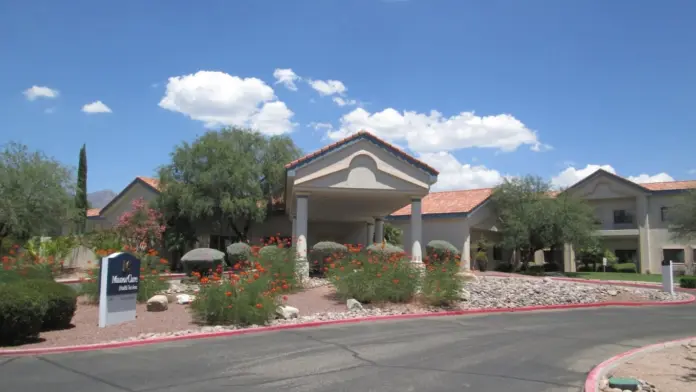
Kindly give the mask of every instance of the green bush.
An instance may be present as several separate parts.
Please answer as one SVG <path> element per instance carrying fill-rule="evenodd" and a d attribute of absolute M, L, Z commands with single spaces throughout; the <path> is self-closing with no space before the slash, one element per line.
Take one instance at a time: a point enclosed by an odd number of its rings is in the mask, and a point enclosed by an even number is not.
<path fill-rule="evenodd" d="M 514 268 L 512 264 L 507 262 L 504 262 L 499 264 L 495 267 L 495 271 L 509 273 L 513 272 Z"/>
<path fill-rule="evenodd" d="M 476 265 L 478 269 L 482 272 L 486 272 L 487 271 L 488 263 L 487 253 L 484 251 L 478 251 L 475 256 Z"/>
<path fill-rule="evenodd" d="M 234 267 L 235 269 L 239 269 L 243 267 L 249 260 L 251 256 L 251 248 L 248 244 L 241 242 L 230 244 L 226 249 L 229 265 Z"/>
<path fill-rule="evenodd" d="M 692 288 L 696 289 L 696 276 L 682 276 L 680 279 L 680 287 L 683 288 Z"/>
<path fill-rule="evenodd" d="M 40 293 L 36 292 L 21 284 L 0 284 L 0 345 L 9 345 L 20 344 L 38 337 L 42 327 L 47 308 L 44 298 Z"/>
<path fill-rule="evenodd" d="M 252 266 L 259 274 L 269 274 L 271 278 L 271 289 L 275 287 L 277 292 L 284 292 L 286 293 L 295 291 L 300 288 L 297 277 L 296 270 L 296 249 L 294 248 L 271 246 L 275 250 L 268 250 L 265 252 L 259 252 L 257 256 L 252 255 Z"/>
<path fill-rule="evenodd" d="M 342 258 L 348 251 L 348 249 L 345 245 L 329 241 L 323 241 L 315 244 L 312 248 L 308 255 L 310 266 L 310 273 L 314 275 L 322 275 L 324 270 L 327 259 L 330 261 L 337 258 Z"/>
<path fill-rule="evenodd" d="M 531 265 L 527 267 L 526 271 L 524 271 L 524 274 L 534 276 L 541 276 L 545 275 L 544 265 Z"/>
<path fill-rule="evenodd" d="M 560 270 L 560 265 L 555 262 L 551 262 L 549 263 L 545 263 L 543 266 L 545 272 L 559 272 Z"/>
<path fill-rule="evenodd" d="M 637 273 L 637 271 L 636 264 L 630 262 L 628 263 L 618 263 L 613 265 L 613 269 L 617 272 L 622 273 Z"/>
<path fill-rule="evenodd" d="M 456 275 L 459 271 L 459 262 L 454 258 L 446 256 L 444 258 L 428 264 L 423 279 L 421 293 L 425 302 L 433 306 L 450 306 L 454 303 L 460 300 L 463 283 L 461 279 Z"/>
<path fill-rule="evenodd" d="M 432 240 L 427 244 L 426 249 L 426 254 L 428 258 L 432 261 L 440 261 L 451 258 L 459 257 L 460 253 L 458 249 L 455 246 L 448 242 L 443 240 Z"/>
<path fill-rule="evenodd" d="M 419 272 L 413 264 L 401 253 L 394 252 L 390 254 L 386 251 L 379 251 L 375 252 L 357 252 L 348 254 L 343 259 L 330 263 L 328 267 L 329 278 L 336 289 L 338 296 L 344 299 L 353 298 L 363 303 L 378 302 L 406 302 L 413 298 L 419 283 Z"/>
<path fill-rule="evenodd" d="M 46 312 L 43 319 L 42 330 L 46 331 L 51 330 L 65 329 L 69 327 L 77 307 L 77 292 L 72 288 L 68 286 L 54 281 L 40 280 L 28 280 L 23 282 L 14 284 L 24 285 L 27 288 L 41 295 L 46 306 Z"/>

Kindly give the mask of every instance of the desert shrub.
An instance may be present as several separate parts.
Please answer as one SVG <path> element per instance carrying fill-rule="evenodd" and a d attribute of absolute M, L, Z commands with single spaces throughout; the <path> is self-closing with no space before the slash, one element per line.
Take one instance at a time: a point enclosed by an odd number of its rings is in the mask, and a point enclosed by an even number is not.
<path fill-rule="evenodd" d="M 270 284 L 272 289 L 275 288 L 275 292 L 292 292 L 300 288 L 297 277 L 296 270 L 296 249 L 279 246 L 268 246 L 261 249 L 258 254 L 252 253 L 251 265 L 257 273 L 264 274 L 268 274 L 271 278 Z M 264 248 L 276 248 L 274 249 L 269 249 L 263 253 Z"/>
<path fill-rule="evenodd" d="M 449 306 L 460 299 L 463 282 L 457 275 L 460 265 L 458 258 L 446 252 L 442 258 L 431 259 L 427 264 L 422 283 L 421 292 L 424 301 L 430 305 L 437 306 Z"/>
<path fill-rule="evenodd" d="M 560 271 L 560 267 L 557 263 L 553 262 L 549 263 L 545 263 L 543 266 L 543 270 L 546 272 L 558 272 Z"/>
<path fill-rule="evenodd" d="M 53 257 L 43 257 L 26 251 L 22 249 L 17 245 L 13 245 L 9 250 L 7 255 L 1 256 L 2 266 L 0 270 L 0 283 L 9 283 L 15 281 L 27 279 L 36 279 L 53 280 L 54 274 L 60 270 L 61 264 L 55 262 Z"/>
<path fill-rule="evenodd" d="M 613 269 L 617 272 L 622 273 L 637 273 L 637 269 L 635 264 L 630 262 L 628 263 L 618 263 L 613 265 Z"/>
<path fill-rule="evenodd" d="M 43 297 L 40 293 L 36 292 L 21 284 L 0 284 L 0 345 L 8 345 L 19 344 L 37 338 L 42 328 L 44 317 L 47 307 Z"/>
<path fill-rule="evenodd" d="M 478 269 L 482 272 L 483 272 L 487 271 L 488 263 L 487 253 L 484 251 L 478 251 L 475 256 L 476 265 Z"/>
<path fill-rule="evenodd" d="M 439 260 L 441 261 L 447 259 L 451 257 L 458 257 L 460 254 L 458 250 L 455 246 L 448 242 L 443 240 L 432 240 L 427 244 L 426 249 L 426 254 L 429 259 L 434 262 Z"/>
<path fill-rule="evenodd" d="M 340 258 L 348 252 L 348 248 L 344 245 L 335 242 L 327 241 L 323 241 L 315 244 L 309 253 L 310 273 L 314 275 L 321 275 L 324 269 L 327 259 L 331 259 Z"/>
<path fill-rule="evenodd" d="M 577 272 L 593 272 L 592 269 L 592 267 L 587 265 L 583 265 L 578 267 L 577 268 Z M 608 268 L 607 271 L 609 271 Z"/>
<path fill-rule="evenodd" d="M 42 298 L 46 306 L 46 311 L 43 319 L 42 330 L 52 330 L 65 329 L 69 327 L 77 307 L 77 292 L 72 288 L 68 286 L 54 281 L 42 280 L 27 280 L 16 284 L 23 285 L 27 288 L 39 294 Z"/>
<path fill-rule="evenodd" d="M 681 277 L 680 278 L 680 287 L 683 288 L 692 288 L 696 289 L 696 276 L 683 276 Z"/>
<path fill-rule="evenodd" d="M 242 268 L 249 260 L 251 256 L 251 246 L 245 243 L 241 242 L 237 242 L 230 245 L 226 248 L 226 251 L 229 265 L 236 269 Z"/>
<path fill-rule="evenodd" d="M 186 261 L 182 260 L 181 263 L 184 273 L 190 276 L 194 273 L 200 274 L 204 276 L 210 275 L 212 272 L 223 268 L 224 259 L 218 259 L 220 260 L 192 261 L 190 260 Z"/>
<path fill-rule="evenodd" d="M 407 302 L 415 295 L 419 282 L 419 272 L 413 264 L 401 253 L 390 253 L 383 251 L 374 252 L 350 252 L 342 259 L 331 262 L 326 269 L 330 280 L 336 289 L 336 293 L 343 298 L 353 298 L 364 303 L 385 301 L 394 302 Z"/>
<path fill-rule="evenodd" d="M 387 243 L 380 244 L 374 244 L 370 245 L 364 249 L 365 252 L 370 253 L 375 253 L 382 254 L 387 257 L 391 257 L 392 255 L 403 256 L 404 254 L 404 250 L 398 246 Z"/>

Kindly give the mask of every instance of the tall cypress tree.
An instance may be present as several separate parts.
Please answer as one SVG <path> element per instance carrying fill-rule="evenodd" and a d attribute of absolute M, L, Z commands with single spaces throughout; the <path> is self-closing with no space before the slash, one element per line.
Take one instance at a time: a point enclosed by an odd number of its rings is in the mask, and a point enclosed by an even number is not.
<path fill-rule="evenodd" d="M 77 228 L 78 233 L 84 233 L 86 226 L 86 212 L 88 208 L 87 191 L 87 165 L 86 146 L 84 143 L 80 151 L 76 191 L 75 200 L 75 205 L 78 213 Z"/>

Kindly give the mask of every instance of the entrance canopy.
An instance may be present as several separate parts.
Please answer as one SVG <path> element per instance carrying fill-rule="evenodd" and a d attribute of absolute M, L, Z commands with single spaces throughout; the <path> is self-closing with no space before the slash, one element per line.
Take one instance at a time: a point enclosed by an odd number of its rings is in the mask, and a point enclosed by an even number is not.
<path fill-rule="evenodd" d="M 369 133 L 362 131 L 286 165 L 287 177 L 285 200 L 289 201 L 285 207 L 291 216 L 296 215 L 296 199 L 299 194 L 309 196 L 308 219 L 314 221 L 364 221 L 383 217 L 409 204 L 414 199 L 419 199 L 428 194 L 431 185 L 437 181 L 438 171 Z"/>

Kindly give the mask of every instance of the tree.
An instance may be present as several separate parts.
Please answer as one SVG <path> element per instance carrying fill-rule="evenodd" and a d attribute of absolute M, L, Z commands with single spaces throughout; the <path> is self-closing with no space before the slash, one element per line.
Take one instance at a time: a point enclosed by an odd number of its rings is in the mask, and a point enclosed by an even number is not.
<path fill-rule="evenodd" d="M 239 241 L 246 241 L 252 223 L 264 221 L 269 205 L 282 196 L 285 183 L 285 164 L 298 158 L 302 153 L 288 136 L 265 137 L 257 132 L 236 128 L 207 132 L 192 143 L 181 143 L 172 154 L 172 162 L 158 170 L 162 190 L 157 204 L 162 207 L 166 221 L 177 221 L 185 232 L 190 228 L 190 222 L 207 221 L 223 227 L 228 226 L 237 236 Z M 184 238 L 189 235 L 178 235 L 173 232 L 172 236 Z"/>
<path fill-rule="evenodd" d="M 691 190 L 681 197 L 676 205 L 669 209 L 667 218 L 669 225 L 669 231 L 676 239 L 689 240 L 696 238 L 696 190 Z"/>
<path fill-rule="evenodd" d="M 165 230 L 160 212 L 155 209 L 148 206 L 143 198 L 135 199 L 131 204 L 131 210 L 125 212 L 119 216 L 116 226 L 116 230 L 120 235 L 123 245 L 127 245 L 131 249 L 137 249 L 141 251 L 145 251 L 151 249 L 157 249 L 161 243 L 162 237 Z"/>
<path fill-rule="evenodd" d="M 497 215 L 502 236 L 502 246 L 519 251 L 524 269 L 533 258 L 536 251 L 549 248 L 554 249 L 562 248 L 564 244 L 569 243 L 579 248 L 585 246 L 594 240 L 594 232 L 596 228 L 594 212 L 586 202 L 563 192 L 554 195 L 550 184 L 539 177 L 527 176 L 506 181 L 495 189 L 492 196 L 493 207 Z"/>
<path fill-rule="evenodd" d="M 77 180 L 77 185 L 75 195 L 75 207 L 77 211 L 81 211 L 85 212 L 76 214 L 76 227 L 78 233 L 84 233 L 86 225 L 86 212 L 89 207 L 87 196 L 87 166 L 86 145 L 83 144 L 80 150 L 78 171 Z"/>
<path fill-rule="evenodd" d="M 403 230 L 397 227 L 387 223 L 384 223 L 383 229 L 384 231 L 384 241 L 390 244 L 395 245 L 402 245 L 402 240 Z"/>
<path fill-rule="evenodd" d="M 30 151 L 27 146 L 18 143 L 10 142 L 0 153 L 0 247 L 3 240 L 9 237 L 22 242 L 33 236 L 57 233 L 73 216 L 74 210 L 71 194 L 74 186 L 70 170 L 59 162 L 38 151 Z"/>

